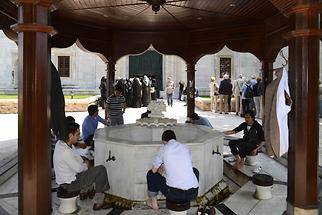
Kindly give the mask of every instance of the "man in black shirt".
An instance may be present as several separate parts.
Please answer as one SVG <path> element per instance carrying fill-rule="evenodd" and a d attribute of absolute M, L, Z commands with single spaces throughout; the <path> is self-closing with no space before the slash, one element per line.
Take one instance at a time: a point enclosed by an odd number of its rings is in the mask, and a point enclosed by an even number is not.
<path fill-rule="evenodd" d="M 234 168 L 238 169 L 242 168 L 245 162 L 245 157 L 254 151 L 255 154 L 259 148 L 264 144 L 264 134 L 262 126 L 258 123 L 255 119 L 254 113 L 252 111 L 248 111 L 244 113 L 245 122 L 242 123 L 237 127 L 232 130 L 226 131 L 223 133 L 227 135 L 235 134 L 241 131 L 244 131 L 244 135 L 243 138 L 229 141 L 229 146 L 233 155 L 234 155 L 236 159 L 236 163 L 234 164 Z"/>

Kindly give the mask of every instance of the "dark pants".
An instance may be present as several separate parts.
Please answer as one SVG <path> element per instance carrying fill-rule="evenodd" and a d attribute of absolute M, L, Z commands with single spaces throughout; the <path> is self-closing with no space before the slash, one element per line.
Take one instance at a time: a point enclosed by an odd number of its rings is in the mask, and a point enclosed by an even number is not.
<path fill-rule="evenodd" d="M 249 110 L 250 110 L 250 105 L 251 99 L 242 99 L 242 105 L 243 113 L 244 113 Z"/>
<path fill-rule="evenodd" d="M 172 94 L 167 94 L 167 102 L 168 106 L 171 106 L 172 108 L 173 102 L 173 94 L 171 93 Z"/>
<path fill-rule="evenodd" d="M 71 183 L 72 184 L 64 184 L 60 186 L 70 192 L 76 191 L 80 191 L 82 189 L 86 188 L 94 183 L 95 183 L 95 187 L 96 193 L 101 193 L 109 189 L 110 187 L 107 176 L 106 168 L 102 165 L 101 165 L 93 167 L 87 170 L 76 175 L 76 180 Z"/>
<path fill-rule="evenodd" d="M 181 101 L 182 100 L 182 96 L 183 90 L 179 90 L 179 95 L 178 100 Z"/>
<path fill-rule="evenodd" d="M 192 188 L 188 190 L 183 190 L 167 186 L 165 177 L 164 177 L 158 173 L 154 173 L 150 170 L 147 174 L 147 178 L 148 192 L 152 192 L 157 194 L 160 190 L 165 197 L 169 200 L 175 202 L 187 202 L 196 199 L 196 198 L 198 194 L 198 188 Z M 199 171 L 195 168 L 193 168 L 193 171 L 199 182 Z"/>
<path fill-rule="evenodd" d="M 253 143 L 251 143 L 242 139 L 239 139 L 235 140 L 230 140 L 229 142 L 229 146 L 231 151 L 234 156 L 238 155 L 242 158 L 245 158 L 247 154 L 248 156 L 256 147 L 257 149 L 257 145 Z"/>

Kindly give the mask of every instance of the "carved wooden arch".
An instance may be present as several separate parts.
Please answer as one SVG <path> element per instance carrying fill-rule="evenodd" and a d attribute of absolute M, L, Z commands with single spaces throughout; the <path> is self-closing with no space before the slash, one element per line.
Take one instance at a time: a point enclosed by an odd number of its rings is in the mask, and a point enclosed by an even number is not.
<path fill-rule="evenodd" d="M 188 55 L 187 45 L 188 43 L 187 36 L 182 32 L 115 32 L 113 36 L 113 47 L 112 54 L 117 60 L 123 56 L 131 54 L 138 54 L 142 53 L 149 48 L 152 43 L 154 48 L 158 51 L 163 54 L 170 55 L 176 55 L 186 60 Z"/>
<path fill-rule="evenodd" d="M 92 50 L 89 50 L 85 48 L 80 40 L 81 39 L 77 39 L 75 43 L 77 47 L 81 49 L 83 51 L 88 53 L 92 53 L 97 55 L 104 63 L 107 63 L 108 61 L 104 54 L 101 53 L 103 52 L 96 52 Z M 97 51 L 101 51 L 103 50 L 98 50 L 97 48 Z"/>
<path fill-rule="evenodd" d="M 160 51 L 156 48 L 155 48 L 153 44 L 150 44 L 148 48 L 142 52 L 134 54 L 127 54 L 133 56 L 141 55 L 148 51 L 154 51 L 160 54 L 161 55 L 167 55 L 169 54 L 166 54 Z M 175 56 L 177 57 L 184 61 L 186 60 L 180 56 L 176 55 Z M 116 60 L 116 61 L 120 59 L 121 57 L 117 59 Z M 174 55 L 175 54 L 171 54 L 169 55 Z"/>

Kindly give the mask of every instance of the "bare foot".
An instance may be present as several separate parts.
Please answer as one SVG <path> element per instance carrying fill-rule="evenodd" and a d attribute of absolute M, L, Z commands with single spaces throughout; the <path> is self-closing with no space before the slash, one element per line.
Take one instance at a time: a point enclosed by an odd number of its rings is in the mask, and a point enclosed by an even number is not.
<path fill-rule="evenodd" d="M 156 211 L 158 211 L 159 210 L 157 200 L 155 197 L 152 197 L 148 199 L 147 200 L 146 202 L 149 207 Z"/>
<path fill-rule="evenodd" d="M 235 167 L 233 168 L 239 170 L 243 168 L 245 161 L 242 159 L 237 161 L 236 162 L 233 167 Z"/>
<path fill-rule="evenodd" d="M 236 156 L 235 159 L 236 159 L 234 164 L 233 167 L 235 169 L 239 169 L 238 166 L 239 168 L 240 162 L 243 160 L 238 156 Z"/>

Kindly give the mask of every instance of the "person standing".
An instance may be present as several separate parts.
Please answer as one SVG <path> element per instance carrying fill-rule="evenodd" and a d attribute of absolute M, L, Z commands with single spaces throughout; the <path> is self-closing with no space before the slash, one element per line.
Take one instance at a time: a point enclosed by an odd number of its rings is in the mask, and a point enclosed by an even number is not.
<path fill-rule="evenodd" d="M 233 82 L 233 87 L 232 89 L 235 100 L 235 103 L 236 115 L 242 114 L 241 96 L 241 91 L 243 84 L 243 78 L 241 74 L 240 74 L 237 79 Z"/>
<path fill-rule="evenodd" d="M 182 95 L 184 87 L 184 82 L 183 81 L 179 81 L 179 95 L 178 100 L 181 101 L 182 101 Z"/>
<path fill-rule="evenodd" d="M 171 77 L 168 77 L 168 82 L 167 80 L 166 88 L 167 102 L 168 106 L 172 106 L 171 107 L 173 106 L 173 93 L 175 89 L 175 85 L 174 83 L 171 79 Z"/>
<path fill-rule="evenodd" d="M 121 87 L 116 86 L 114 94 L 108 97 L 107 102 L 107 110 L 109 119 L 111 123 L 111 126 L 119 125 L 123 125 L 124 124 L 123 113 L 125 112 L 126 106 L 126 102 L 124 96 L 122 95 L 122 91 Z"/>
<path fill-rule="evenodd" d="M 215 77 L 211 77 L 209 86 L 211 102 L 211 110 L 212 112 L 216 112 L 217 110 L 217 97 L 219 93 L 218 92 L 219 87 L 218 86 L 216 82 L 215 81 Z"/>
<path fill-rule="evenodd" d="M 242 103 L 243 113 L 248 112 L 246 111 L 251 110 L 251 103 L 253 100 L 253 91 L 250 80 L 249 79 L 243 84 L 242 89 Z"/>
<path fill-rule="evenodd" d="M 147 176 L 148 197 L 147 204 L 155 210 L 158 210 L 157 195 L 160 190 L 167 199 L 173 202 L 187 202 L 196 199 L 198 194 L 199 182 L 199 173 L 197 169 L 192 167 L 192 159 L 191 152 L 186 145 L 176 141 L 176 134 L 171 130 L 165 130 L 162 135 L 162 140 L 163 144 L 160 148 L 155 157 L 153 162 L 152 169 L 148 171 Z"/>
<path fill-rule="evenodd" d="M 94 201 L 93 210 L 97 210 L 110 208 L 111 206 L 104 201 L 105 196 L 104 192 L 108 190 L 110 187 L 105 167 L 101 165 L 90 168 L 89 160 L 83 160 L 79 154 L 74 146 L 79 139 L 80 135 L 79 125 L 76 122 L 67 124 L 66 134 L 63 138 L 63 140 L 59 140 L 56 144 L 54 153 L 53 158 L 54 169 L 56 177 L 56 182 L 60 187 L 68 192 L 74 192 L 79 191 L 95 183 L 95 194 Z"/>
<path fill-rule="evenodd" d="M 262 118 L 263 114 L 263 105 L 262 96 L 263 92 L 262 83 L 261 77 L 257 77 L 257 83 L 253 86 L 254 98 L 253 96 L 255 106 L 256 114 L 255 118 Z"/>
<path fill-rule="evenodd" d="M 229 79 L 229 75 L 227 74 L 226 73 L 223 77 L 224 79 L 220 82 L 219 91 L 220 105 L 219 103 L 220 114 L 222 114 L 222 112 L 225 112 L 225 114 L 228 114 L 228 100 L 230 95 L 231 97 L 232 91 L 232 85 Z"/>
<path fill-rule="evenodd" d="M 100 93 L 101 97 L 99 101 L 99 104 L 104 110 L 105 106 L 105 102 L 107 97 L 106 93 L 107 95 L 107 79 L 104 75 L 101 79 L 100 86 L 99 85 Z"/>
<path fill-rule="evenodd" d="M 87 109 L 89 115 L 85 117 L 85 118 L 82 125 L 82 138 L 87 145 L 92 145 L 93 137 L 98 125 L 98 121 L 99 122 L 105 125 L 108 125 L 108 121 L 102 118 L 98 115 L 98 106 L 96 105 L 89 105 Z"/>

